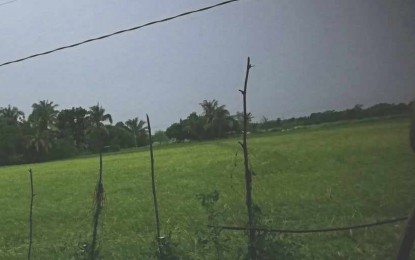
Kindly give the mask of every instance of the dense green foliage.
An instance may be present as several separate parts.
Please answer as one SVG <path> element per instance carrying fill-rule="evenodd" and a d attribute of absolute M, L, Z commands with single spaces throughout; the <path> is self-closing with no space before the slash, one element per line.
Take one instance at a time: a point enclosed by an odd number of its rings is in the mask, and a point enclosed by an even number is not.
<path fill-rule="evenodd" d="M 5 165 L 47 161 L 72 157 L 79 154 L 95 153 L 101 150 L 108 151 L 117 151 L 127 148 L 144 146 L 148 144 L 148 137 L 145 122 L 136 118 L 130 119 L 125 122 L 118 122 L 112 126 L 112 116 L 106 113 L 104 108 L 98 104 L 86 109 L 79 107 L 57 111 L 58 105 L 48 100 L 44 100 L 32 105 L 33 110 L 26 120 L 22 111 L 10 105 L 4 108 L 0 108 L 0 165 Z M 187 140 L 209 140 L 233 136 L 242 132 L 243 113 L 238 112 L 232 116 L 224 105 L 219 105 L 218 100 L 203 101 L 200 105 L 204 111 L 199 115 L 195 112 L 190 113 L 187 118 L 171 125 L 164 131 L 155 132 L 154 141 L 158 143 L 165 143 L 171 141 L 181 142 Z M 309 116 L 296 118 L 269 120 L 265 117 L 259 122 L 252 123 L 253 118 L 251 114 L 248 115 L 248 132 L 280 131 L 297 127 L 338 121 L 390 116 L 408 116 L 410 112 L 409 105 L 403 104 L 389 104 L 381 103 L 365 109 L 361 105 L 357 105 L 353 108 L 342 111 L 328 111 L 317 113 L 313 113 Z"/>
<path fill-rule="evenodd" d="M 166 135 L 170 138 L 180 142 L 186 139 L 191 140 L 202 140 L 218 138 L 222 138 L 230 133 L 240 133 L 240 129 L 241 124 L 237 121 L 236 116 L 231 116 L 229 112 L 225 107 L 225 105 L 219 105 L 217 100 L 209 101 L 205 100 L 200 104 L 203 109 L 203 113 L 199 116 L 196 112 L 192 112 L 186 119 L 182 120 L 178 123 L 174 123 L 166 129 Z"/>
<path fill-rule="evenodd" d="M 106 114 L 104 108 L 98 104 L 91 107 L 87 110 L 81 107 L 69 109 L 57 110 L 58 105 L 48 100 L 44 100 L 32 105 L 33 110 L 26 121 L 22 111 L 15 107 L 9 106 L 5 108 L 0 108 L 0 165 L 15 164 L 53 160 L 67 158 L 82 153 L 97 152 L 107 147 L 105 151 L 117 151 L 123 148 L 142 146 L 147 145 L 147 136 L 143 120 L 138 121 L 138 118 L 128 120 L 124 123 L 120 122 L 112 126 L 112 118 L 110 114 Z"/>
<path fill-rule="evenodd" d="M 296 131 L 255 134 L 249 137 L 251 165 L 256 174 L 253 184 L 254 203 L 260 207 L 261 224 L 268 227 L 294 229 L 346 226 L 397 217 L 406 216 L 412 207 L 415 194 L 415 160 L 408 143 L 408 118 L 375 121 L 371 120 L 310 127 Z M 205 226 L 208 222 L 236 226 L 245 226 L 247 221 L 244 197 L 244 177 L 243 160 L 238 139 L 183 144 L 157 145 L 154 155 L 162 234 L 168 238 L 166 249 L 183 259 L 214 259 L 220 254 L 225 259 L 236 259 L 246 254 L 246 234 L 239 232 L 210 230 Z M 86 241 L 90 240 L 92 228 L 92 202 L 98 167 L 98 155 L 85 158 L 19 166 L 0 167 L 0 259 L 21 259 L 26 257 L 28 237 L 29 183 L 27 169 L 31 167 L 34 173 L 35 203 L 33 215 L 34 234 L 33 259 L 71 259 L 82 255 Z M 148 150 L 134 150 L 104 155 L 103 176 L 106 194 L 100 243 L 101 255 L 106 259 L 150 259 L 154 254 L 154 238 L 155 226 L 151 191 L 150 162 Z M 279 256 L 270 259 L 393 259 L 399 243 L 404 222 L 354 231 L 301 235 L 260 235 L 261 243 L 268 252 Z"/>
<path fill-rule="evenodd" d="M 241 133 L 243 122 L 243 114 L 238 111 L 235 115 L 231 115 L 224 105 L 219 106 L 218 101 L 214 100 L 210 101 L 205 100 L 199 104 L 203 107 L 203 112 L 200 116 L 194 111 L 185 119 L 173 124 L 167 128 L 166 133 L 168 137 L 180 142 L 184 140 L 205 140 L 214 139 Z M 295 127 L 349 120 L 357 120 L 369 118 L 392 116 L 409 116 L 410 106 L 404 103 L 394 104 L 380 103 L 365 109 L 361 105 L 357 105 L 352 108 L 341 111 L 329 110 L 329 111 L 313 113 L 308 116 L 270 120 L 264 116 L 259 122 L 253 122 L 253 117 L 250 113 L 248 116 L 248 132 L 275 131 L 280 131 L 294 128 Z"/>
<path fill-rule="evenodd" d="M 261 122 L 252 124 L 253 131 L 270 130 L 278 130 L 289 129 L 298 126 L 310 125 L 334 122 L 338 121 L 351 120 L 370 118 L 393 116 L 408 116 L 410 112 L 410 105 L 403 103 L 396 104 L 380 103 L 364 109 L 362 105 L 356 105 L 352 108 L 341 111 L 330 110 L 323 112 L 312 113 L 308 116 L 295 118 L 283 119 L 278 118 L 275 120 L 269 120 L 263 116 Z"/>

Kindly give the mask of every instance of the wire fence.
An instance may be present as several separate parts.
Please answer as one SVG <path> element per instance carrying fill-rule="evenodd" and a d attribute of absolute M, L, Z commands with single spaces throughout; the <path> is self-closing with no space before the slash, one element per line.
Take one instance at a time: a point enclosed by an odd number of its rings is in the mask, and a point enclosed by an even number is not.
<path fill-rule="evenodd" d="M 226 174 L 229 178 L 222 178 L 220 183 L 217 187 L 221 192 L 222 205 L 218 205 L 220 209 L 224 204 L 227 208 L 224 212 L 223 216 L 217 221 L 213 223 L 208 222 L 202 222 L 203 226 L 208 229 L 212 229 L 218 231 L 230 231 L 223 235 L 226 239 L 230 237 L 236 241 L 246 233 L 250 231 L 254 231 L 259 234 L 273 233 L 276 234 L 304 234 L 337 232 L 371 228 L 402 222 L 408 219 L 408 217 L 399 217 L 360 224 L 344 226 L 340 226 L 316 228 L 311 229 L 307 228 L 280 228 L 266 227 L 269 222 L 257 222 L 255 228 L 243 227 L 246 223 L 246 212 L 243 206 L 244 190 L 243 174 L 241 171 L 242 166 L 240 162 L 241 158 L 233 156 L 236 154 L 232 152 L 226 159 L 227 166 L 217 174 Z M 87 243 L 86 234 L 82 231 L 90 225 L 90 214 L 93 212 L 81 211 L 86 217 L 79 215 L 81 220 L 74 225 L 75 230 L 79 230 L 72 235 L 71 240 L 76 239 L 75 236 L 80 236 L 77 240 L 80 251 L 87 250 L 84 248 Z M 256 185 L 254 188 L 258 195 L 262 193 L 266 193 L 270 186 L 267 182 L 267 174 L 263 175 L 263 169 L 259 166 L 260 162 L 259 157 L 257 162 L 253 162 L 253 164 L 258 164 L 258 174 L 256 177 Z M 269 202 L 274 201 L 267 195 L 258 200 L 259 205 L 264 205 L 264 211 L 268 211 Z M 189 217 L 189 212 L 182 212 L 182 214 L 178 214 L 170 212 L 170 218 L 176 218 L 185 219 Z M 264 216 L 269 216 L 272 224 L 278 221 L 274 215 L 264 212 Z M 205 166 L 202 167 L 203 173 L 211 168 L 206 168 L 211 162 L 207 161 Z M 194 179 L 201 175 L 199 172 L 187 177 Z M 274 210 L 280 207 L 278 203 L 270 207 Z M 217 176 L 213 175 L 214 180 L 206 186 L 211 186 Z M 281 197 L 277 200 L 284 201 L 285 197 Z M 185 230 L 188 234 L 191 235 L 191 230 Z M 297 206 L 290 203 L 290 208 Z M 232 225 L 220 225 L 223 223 L 228 223 Z M 234 151 L 231 147 L 228 151 Z M 149 181 L 143 181 L 147 185 Z M 237 142 L 234 147 L 238 147 Z M 307 217 L 302 220 L 307 221 Z M 179 207 L 178 212 L 182 211 Z M 224 190 L 227 186 L 228 190 Z M 352 220 L 355 217 L 351 216 Z"/>
<path fill-rule="evenodd" d="M 309 229 L 283 229 L 265 228 L 261 227 L 255 228 L 237 227 L 227 226 L 216 226 L 208 225 L 208 227 L 213 228 L 219 228 L 224 230 L 241 231 L 246 231 L 253 230 L 258 232 L 281 233 L 301 234 L 310 233 L 319 233 L 328 232 L 345 231 L 374 227 L 383 225 L 395 223 L 404 221 L 408 219 L 408 217 L 403 217 L 399 218 L 395 218 L 371 223 L 355 225 L 350 226 L 338 227 L 329 228 Z"/>

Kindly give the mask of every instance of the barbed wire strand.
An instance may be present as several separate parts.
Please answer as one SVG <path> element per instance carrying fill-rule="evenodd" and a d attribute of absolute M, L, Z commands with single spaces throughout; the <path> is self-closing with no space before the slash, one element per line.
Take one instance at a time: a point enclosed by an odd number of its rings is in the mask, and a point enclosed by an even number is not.
<path fill-rule="evenodd" d="M 328 228 L 314 229 L 283 229 L 261 228 L 253 228 L 251 229 L 243 227 L 222 226 L 218 226 L 208 225 L 208 227 L 213 228 L 219 228 L 224 230 L 241 231 L 246 231 L 253 230 L 261 232 L 280 233 L 315 233 L 330 232 L 341 231 L 366 228 L 377 226 L 394 223 L 404 221 L 408 219 L 408 217 L 404 217 L 398 218 L 376 222 L 365 224 L 356 225 L 343 227 Z"/>
<path fill-rule="evenodd" d="M 159 20 L 154 21 L 141 25 L 126 29 L 125 29 L 108 34 L 93 38 L 88 39 L 80 42 L 69 45 L 64 46 L 51 50 L 40 53 L 35 54 L 22 58 L 10 61 L 0 64 L 0 67 L 20 62 L 40 56 L 51 54 L 51 53 L 74 47 L 85 44 L 91 42 L 100 40 L 114 36 L 120 34 L 136 30 L 152 25 L 165 22 L 195 13 L 201 12 L 217 7 L 226 5 L 234 2 L 241 1 L 239 0 L 231 0 L 223 2 L 217 4 L 194 10 L 186 12 L 173 16 Z"/>

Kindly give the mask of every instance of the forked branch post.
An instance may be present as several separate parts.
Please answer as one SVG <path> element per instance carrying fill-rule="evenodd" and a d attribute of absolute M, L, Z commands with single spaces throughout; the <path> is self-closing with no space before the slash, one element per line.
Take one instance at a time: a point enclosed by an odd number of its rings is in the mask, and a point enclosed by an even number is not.
<path fill-rule="evenodd" d="M 246 189 L 246 203 L 248 215 L 249 240 L 248 247 L 248 253 L 251 259 L 256 259 L 256 250 L 255 246 L 256 242 L 256 232 L 253 228 L 255 227 L 253 212 L 252 193 L 252 173 L 249 167 L 248 149 L 247 140 L 247 132 L 248 118 L 249 114 L 247 112 L 247 87 L 249 72 L 252 67 L 250 63 L 250 59 L 248 56 L 247 63 L 246 74 L 245 78 L 244 89 L 240 91 L 243 97 L 243 141 L 241 145 L 243 150 L 244 156 L 245 179 Z"/>

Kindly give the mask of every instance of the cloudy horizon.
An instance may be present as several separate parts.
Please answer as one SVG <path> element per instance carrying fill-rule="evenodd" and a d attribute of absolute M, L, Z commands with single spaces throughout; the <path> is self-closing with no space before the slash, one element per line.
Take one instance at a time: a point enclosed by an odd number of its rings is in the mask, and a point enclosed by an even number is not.
<path fill-rule="evenodd" d="M 270 118 L 299 116 L 325 110 L 349 108 L 362 103 L 365 107 L 382 102 L 395 103 L 408 102 L 415 97 L 415 3 L 408 1 L 343 1 L 335 2 L 326 0 L 304 1 L 243 0 L 231 4 L 117 36 L 0 68 L 0 106 L 14 105 L 29 115 L 33 103 L 47 99 L 59 105 L 59 109 L 81 106 L 87 108 L 99 102 L 117 122 L 136 117 L 144 119 L 147 112 L 155 129 L 163 129 L 194 111 L 201 113 L 199 102 L 216 99 L 233 113 L 242 110 L 242 98 L 238 90 L 243 87 L 247 56 L 255 66 L 250 72 L 248 95 L 249 109 L 258 121 L 263 116 Z M 88 1 L 57 2 L 49 0 L 37 1 L 18 0 L 6 5 L 0 5 L 0 32 L 2 36 L 0 52 L 0 63 L 116 31 L 216 3 L 217 1 L 189 1 L 159 3 L 152 1 Z"/>

